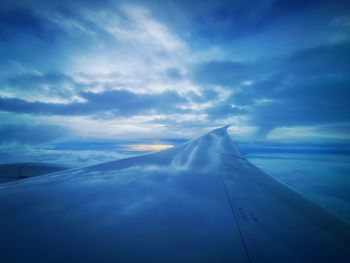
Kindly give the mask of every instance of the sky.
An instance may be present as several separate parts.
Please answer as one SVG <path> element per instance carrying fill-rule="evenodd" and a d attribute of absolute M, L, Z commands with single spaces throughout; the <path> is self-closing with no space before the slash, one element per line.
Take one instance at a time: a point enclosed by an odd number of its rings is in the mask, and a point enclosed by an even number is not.
<path fill-rule="evenodd" d="M 81 163 L 92 158 L 95 162 L 123 156 L 112 148 L 140 152 L 155 143 L 155 151 L 200 135 L 211 129 L 228 124 L 232 125 L 229 131 L 234 140 L 246 142 L 261 142 L 272 145 L 283 143 L 302 145 L 329 144 L 350 145 L 350 2 L 346 0 L 333 1 L 300 0 L 286 1 L 263 0 L 203 1 L 115 1 L 97 0 L 85 1 L 49 0 L 15 1 L 1 0 L 0 8 L 0 156 L 3 161 L 25 160 L 29 156 L 44 161 L 67 161 L 77 157 L 73 149 L 85 149 L 79 155 Z"/>

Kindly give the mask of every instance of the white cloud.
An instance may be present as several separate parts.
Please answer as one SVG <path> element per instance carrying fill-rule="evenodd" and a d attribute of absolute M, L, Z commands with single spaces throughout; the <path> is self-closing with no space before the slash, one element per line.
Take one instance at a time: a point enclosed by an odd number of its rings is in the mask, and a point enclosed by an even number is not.
<path fill-rule="evenodd" d="M 85 82 L 98 81 L 95 85 L 94 89 L 100 90 L 114 88 L 123 88 L 138 92 L 160 92 L 166 90 L 175 90 L 179 91 L 198 90 L 198 87 L 191 82 L 186 76 L 187 70 L 189 66 L 189 50 L 185 42 L 165 25 L 155 19 L 147 9 L 137 6 L 126 5 L 114 10 L 83 11 L 82 14 L 88 21 L 105 33 L 105 35 L 101 35 L 99 43 L 89 51 L 74 58 L 71 66 L 66 69 L 67 74 L 73 74 L 75 78 Z M 181 78 L 175 79 L 170 77 L 168 73 L 171 68 L 181 73 Z"/>
<path fill-rule="evenodd" d="M 129 21 L 127 28 L 119 23 L 111 23 L 106 27 L 107 31 L 114 35 L 118 39 L 127 43 L 134 43 L 147 45 L 152 46 L 155 50 L 171 52 L 175 52 L 184 48 L 185 44 L 164 25 L 159 22 L 152 17 L 150 13 L 147 9 L 141 7 L 129 6 L 125 6 L 121 9 L 125 12 Z"/>
<path fill-rule="evenodd" d="M 252 80 L 246 80 L 241 83 L 243 86 L 250 86 L 254 84 L 254 81 Z"/>
<path fill-rule="evenodd" d="M 243 124 L 239 125 L 233 125 L 229 127 L 228 132 L 233 141 L 242 140 L 247 140 L 249 141 L 253 139 L 254 138 L 257 131 L 257 127 L 253 126 L 246 126 Z"/>
<path fill-rule="evenodd" d="M 284 127 L 276 128 L 269 132 L 269 133 L 266 137 L 267 140 L 285 142 L 311 142 L 309 141 L 318 142 L 326 142 L 339 140 L 343 140 L 348 138 L 348 129 L 345 131 L 337 131 L 337 125 L 317 125 L 313 126 L 304 126 Z"/>
<path fill-rule="evenodd" d="M 79 20 L 72 17 L 63 16 L 62 14 L 58 12 L 53 12 L 55 13 L 45 14 L 46 13 L 42 14 L 45 15 L 48 20 L 53 23 L 54 23 L 62 29 L 69 35 L 72 37 L 77 37 L 77 34 L 85 34 L 91 37 L 96 37 L 97 35 L 97 31 L 96 33 L 93 29 L 86 26 L 80 21 Z"/>

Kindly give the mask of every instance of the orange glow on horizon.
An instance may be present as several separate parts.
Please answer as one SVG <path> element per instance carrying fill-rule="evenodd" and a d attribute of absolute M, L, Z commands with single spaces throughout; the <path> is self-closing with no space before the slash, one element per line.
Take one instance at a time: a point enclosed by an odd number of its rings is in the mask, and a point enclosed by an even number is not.
<path fill-rule="evenodd" d="M 127 145 L 128 149 L 134 151 L 159 151 L 171 148 L 173 147 L 173 145 L 161 144 L 135 144 L 133 145 Z"/>

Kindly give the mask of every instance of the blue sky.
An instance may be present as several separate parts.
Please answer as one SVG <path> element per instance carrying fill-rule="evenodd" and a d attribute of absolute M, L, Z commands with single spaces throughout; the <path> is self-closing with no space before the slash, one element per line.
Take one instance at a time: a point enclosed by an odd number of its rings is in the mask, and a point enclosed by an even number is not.
<path fill-rule="evenodd" d="M 118 146 L 126 144 L 132 140 L 142 144 L 149 142 L 167 144 L 197 136 L 215 127 L 231 124 L 230 132 L 236 140 L 250 142 L 316 144 L 323 143 L 350 144 L 350 1 L 316 1 L 312 0 L 276 1 L 271 0 L 251 1 L 67 1 L 4 1 L 0 2 L 0 155 L 4 157 L 16 153 L 18 159 L 33 153 L 41 158 L 47 154 L 46 149 L 56 148 L 57 144 L 75 141 L 118 142 Z"/>

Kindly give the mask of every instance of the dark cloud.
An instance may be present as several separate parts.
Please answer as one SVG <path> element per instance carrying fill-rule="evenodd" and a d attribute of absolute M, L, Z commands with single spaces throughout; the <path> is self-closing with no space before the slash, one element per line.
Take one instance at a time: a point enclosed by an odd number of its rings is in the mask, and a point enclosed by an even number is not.
<path fill-rule="evenodd" d="M 249 63 L 245 63 L 226 61 L 211 61 L 206 63 L 197 64 L 194 68 L 192 72 L 192 76 L 195 81 L 204 84 L 210 84 L 226 86 L 231 87 L 234 85 L 238 84 L 242 81 L 250 78 L 255 68 L 256 69 L 255 65 L 250 65 Z"/>
<path fill-rule="evenodd" d="M 17 124 L 15 125 L 7 125 L 3 127 L 0 127 L 0 144 L 18 143 L 23 144 L 32 144 L 34 145 L 39 144 L 43 144 L 52 142 L 57 141 L 61 139 L 65 139 L 71 135 L 71 131 L 67 129 L 60 126 L 52 125 L 44 125 L 46 124 L 39 125 Z"/>
<path fill-rule="evenodd" d="M 261 33 L 271 25 L 288 23 L 290 18 L 296 18 L 306 13 L 313 14 L 322 11 L 322 15 L 330 17 L 337 14 L 346 13 L 350 6 L 349 1 L 343 0 L 336 1 L 328 0 L 263 0 L 259 1 L 251 0 L 229 0 L 207 1 L 204 3 L 200 1 L 179 0 L 175 1 L 152 1 L 147 1 L 147 5 L 158 18 L 171 27 L 182 33 L 184 37 L 194 41 L 193 45 L 197 46 L 205 43 L 216 44 L 243 38 Z M 145 1 L 134 1 L 141 5 L 145 4 Z M 315 23 L 310 20 L 309 23 Z"/>
<path fill-rule="evenodd" d="M 18 64 L 23 68 L 33 69 L 44 72 L 51 71 L 61 71 L 66 65 L 70 63 L 73 55 L 77 55 L 88 50 L 96 45 L 96 41 L 88 34 L 84 31 L 87 27 L 89 32 L 93 32 L 97 35 L 102 32 L 94 24 L 90 23 L 79 14 L 79 8 L 75 5 L 59 3 L 51 4 L 40 3 L 40 1 L 31 1 L 16 3 L 12 1 L 12 3 L 1 3 L 5 6 L 0 8 L 0 59 L 2 60 L 0 64 L 0 69 L 4 71 L 8 71 L 8 65 L 12 63 Z M 101 35 L 98 37 L 104 40 L 107 36 Z M 90 5 L 86 4 L 86 8 Z"/>
<path fill-rule="evenodd" d="M 113 91 L 108 91 L 101 93 L 96 93 L 86 92 L 81 94 L 88 102 L 89 106 L 91 105 L 92 108 L 104 110 L 111 110 L 118 115 L 149 114 L 148 113 L 155 112 L 162 113 L 177 112 L 181 111 L 179 106 L 186 103 L 187 101 L 184 97 L 180 96 L 177 92 L 172 91 L 168 91 L 160 93 L 155 94 L 143 93 L 134 93 L 130 91 L 124 90 L 115 90 Z"/>
<path fill-rule="evenodd" d="M 77 84 L 72 78 L 61 73 L 55 72 L 50 73 L 50 72 L 43 75 L 40 75 L 32 73 L 28 73 L 19 75 L 9 76 L 5 81 L 6 84 L 19 88 L 28 88 L 33 87 L 44 84 L 55 85 L 60 86 L 58 85 L 63 85 L 67 83 L 72 83 L 76 85 Z"/>
<path fill-rule="evenodd" d="M 209 77 L 203 72 L 199 75 L 203 76 L 201 81 L 219 85 L 224 85 L 233 90 L 232 95 L 221 105 L 217 105 L 207 111 L 211 118 L 224 118 L 229 115 L 244 114 L 249 117 L 252 123 L 261 127 L 262 131 L 266 132 L 275 127 L 299 125 L 312 125 L 345 122 L 350 121 L 350 110 L 349 106 L 350 96 L 350 79 L 348 72 L 350 65 L 350 43 L 324 46 L 301 51 L 287 57 L 275 59 L 268 61 L 253 63 L 249 65 L 226 62 L 207 63 L 200 66 L 202 71 L 211 72 L 214 77 Z M 254 82 L 249 86 L 239 86 L 240 83 L 249 77 Z M 230 104 L 243 107 L 246 111 L 237 111 Z"/>
<path fill-rule="evenodd" d="M 207 113 L 210 119 L 218 119 L 217 116 L 220 116 L 220 118 L 225 118 L 240 115 L 246 114 L 248 112 L 244 109 L 239 107 L 237 107 L 227 102 L 223 103 L 219 103 L 208 109 L 206 113 Z"/>
<path fill-rule="evenodd" d="M 0 98 L 0 110 L 9 112 L 38 114 L 51 115 L 93 115 L 99 113 L 108 112 L 118 116 L 128 116 L 140 114 L 180 112 L 185 111 L 178 107 L 187 102 L 187 100 L 174 91 L 170 91 L 154 94 L 147 94 L 135 93 L 125 90 L 113 90 L 100 93 L 84 92 L 80 93 L 80 96 L 86 100 L 85 102 L 74 102 L 65 104 L 38 102 L 30 102 L 25 100 L 14 98 Z"/>
<path fill-rule="evenodd" d="M 20 74 L 16 74 L 8 76 L 3 80 L 4 86 L 3 90 L 5 91 L 26 93 L 29 94 L 38 94 L 58 97 L 63 98 L 68 98 L 74 95 L 84 88 L 88 87 L 88 84 L 83 84 L 77 82 L 69 76 L 66 75 L 59 72 L 50 72 L 43 74 L 28 73 Z"/>

